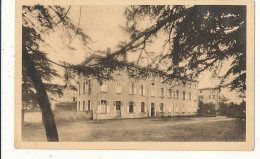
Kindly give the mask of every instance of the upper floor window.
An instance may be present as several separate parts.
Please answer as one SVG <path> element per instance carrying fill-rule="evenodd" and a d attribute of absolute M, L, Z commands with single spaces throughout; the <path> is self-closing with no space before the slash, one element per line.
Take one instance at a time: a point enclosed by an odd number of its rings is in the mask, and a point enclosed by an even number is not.
<path fill-rule="evenodd" d="M 86 90 L 85 91 L 86 86 L 86 82 L 83 82 L 83 94 L 85 94 Z"/>
<path fill-rule="evenodd" d="M 202 93 L 202 91 L 199 92 Z"/>
<path fill-rule="evenodd" d="M 179 90 L 176 90 L 175 93 L 175 98 L 178 99 L 179 97 Z"/>
<path fill-rule="evenodd" d="M 136 84 L 132 83 L 131 82 L 129 90 L 129 94 L 136 94 L 136 90 L 135 85 Z"/>
<path fill-rule="evenodd" d="M 186 98 L 186 92 L 184 90 L 183 93 L 182 97 L 184 97 L 181 99 L 185 100 Z"/>
<path fill-rule="evenodd" d="M 160 91 L 159 97 L 160 95 L 160 97 L 164 97 L 164 88 L 161 88 Z"/>
<path fill-rule="evenodd" d="M 121 75 L 121 70 L 117 70 L 116 73 L 117 75 Z"/>
<path fill-rule="evenodd" d="M 121 93 L 121 82 L 120 81 L 116 81 L 116 93 Z"/>
<path fill-rule="evenodd" d="M 81 90 L 79 89 L 81 89 L 80 84 L 79 82 L 78 87 L 78 94 L 80 95 L 81 94 Z"/>
<path fill-rule="evenodd" d="M 160 82 L 164 82 L 164 81 L 163 77 L 160 77 Z"/>
<path fill-rule="evenodd" d="M 209 99 L 215 99 L 215 95 L 209 95 Z"/>
<path fill-rule="evenodd" d="M 91 92 L 91 88 L 92 84 L 91 80 L 88 80 L 88 84 L 87 88 L 89 88 L 87 90 L 90 95 Z"/>
<path fill-rule="evenodd" d="M 191 92 L 189 92 L 188 97 L 190 101 L 191 99 Z"/>
<path fill-rule="evenodd" d="M 155 83 L 151 83 L 151 96 L 155 96 Z"/>
<path fill-rule="evenodd" d="M 143 95 L 141 96 L 145 95 L 145 92 L 144 85 L 140 85 L 139 94 L 139 95 Z"/>
<path fill-rule="evenodd" d="M 203 96 L 201 95 L 200 94 L 199 99 L 203 99 Z"/>
<path fill-rule="evenodd" d="M 168 90 L 167 94 L 168 98 L 172 98 L 172 89 L 168 89 Z"/>
<path fill-rule="evenodd" d="M 107 92 L 107 81 L 103 81 L 102 85 L 101 86 L 101 92 Z"/>

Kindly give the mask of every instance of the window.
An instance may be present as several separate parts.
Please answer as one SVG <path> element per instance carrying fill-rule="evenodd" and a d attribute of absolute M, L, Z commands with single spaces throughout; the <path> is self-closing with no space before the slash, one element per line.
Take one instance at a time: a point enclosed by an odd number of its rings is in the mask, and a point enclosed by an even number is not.
<path fill-rule="evenodd" d="M 121 83 L 122 82 L 118 81 L 116 83 L 116 93 L 121 93 Z"/>
<path fill-rule="evenodd" d="M 80 110 L 80 100 L 78 103 L 78 110 Z"/>
<path fill-rule="evenodd" d="M 140 90 L 139 94 L 143 96 L 144 94 L 145 96 L 144 91 L 144 85 L 140 85 Z"/>
<path fill-rule="evenodd" d="M 83 82 L 83 94 L 85 94 L 85 84 L 87 83 Z"/>
<path fill-rule="evenodd" d="M 179 97 L 179 90 L 176 90 L 175 94 L 175 98 L 178 99 Z"/>
<path fill-rule="evenodd" d="M 115 105 L 116 103 L 116 110 L 121 110 L 121 101 L 116 101 Z"/>
<path fill-rule="evenodd" d="M 90 95 L 91 91 L 91 80 L 88 80 L 88 92 Z"/>
<path fill-rule="evenodd" d="M 163 103 L 160 103 L 160 111 L 163 112 L 164 108 L 164 107 Z"/>
<path fill-rule="evenodd" d="M 151 83 L 151 96 L 155 96 L 155 83 Z"/>
<path fill-rule="evenodd" d="M 136 94 L 135 84 L 133 83 L 131 83 L 129 90 L 129 94 Z"/>
<path fill-rule="evenodd" d="M 215 95 L 209 95 L 209 99 L 215 99 Z"/>
<path fill-rule="evenodd" d="M 83 101 L 83 111 L 85 111 L 85 101 Z"/>
<path fill-rule="evenodd" d="M 176 104 L 176 107 L 175 112 L 179 112 L 179 108 Z"/>
<path fill-rule="evenodd" d="M 91 102 L 92 101 L 88 100 L 88 110 L 91 110 Z"/>
<path fill-rule="evenodd" d="M 194 102 L 195 101 L 197 100 L 197 96 L 195 95 L 193 95 Z"/>
<path fill-rule="evenodd" d="M 194 84 L 194 88 L 197 88 L 197 84 Z"/>
<path fill-rule="evenodd" d="M 101 92 L 107 92 L 107 81 L 103 81 L 102 85 L 101 86 Z"/>
<path fill-rule="evenodd" d="M 200 94 L 199 99 L 203 99 L 203 96 L 201 95 Z"/>
<path fill-rule="evenodd" d="M 161 83 L 165 81 L 164 80 L 163 77 L 160 77 L 160 81 Z"/>
<path fill-rule="evenodd" d="M 129 102 L 129 113 L 133 113 L 133 108 L 134 110 L 133 106 L 134 108 L 134 103 L 133 102 Z"/>
<path fill-rule="evenodd" d="M 202 91 L 199 92 L 202 93 Z"/>
<path fill-rule="evenodd" d="M 164 88 L 161 88 L 160 91 L 160 97 L 164 97 Z"/>
<path fill-rule="evenodd" d="M 76 101 L 76 97 L 73 97 L 73 101 Z"/>
<path fill-rule="evenodd" d="M 108 101 L 106 100 L 102 100 L 101 99 L 100 104 L 98 108 L 98 112 L 101 113 L 107 113 L 107 111 Z"/>
<path fill-rule="evenodd" d="M 145 112 L 145 102 L 141 102 L 141 112 Z"/>
<path fill-rule="evenodd" d="M 116 73 L 117 75 L 121 75 L 121 71 L 119 70 L 117 70 Z"/>
<path fill-rule="evenodd" d="M 188 88 L 191 88 L 191 83 L 188 83 Z"/>
<path fill-rule="evenodd" d="M 188 95 L 190 101 L 191 99 L 191 92 L 189 92 L 189 97 Z"/>
<path fill-rule="evenodd" d="M 80 96 L 80 82 L 78 85 L 78 93 Z"/>
<path fill-rule="evenodd" d="M 181 99 L 185 100 L 186 94 L 185 90 L 184 92 L 183 90 L 183 98 Z"/>
<path fill-rule="evenodd" d="M 168 93 L 168 98 L 172 98 L 172 90 L 170 89 L 168 89 L 167 95 Z"/>

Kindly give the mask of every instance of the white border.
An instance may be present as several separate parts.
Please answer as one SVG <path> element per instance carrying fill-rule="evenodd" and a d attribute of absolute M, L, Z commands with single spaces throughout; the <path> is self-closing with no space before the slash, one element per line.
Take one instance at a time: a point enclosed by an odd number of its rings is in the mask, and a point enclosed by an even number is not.
<path fill-rule="evenodd" d="M 2 30 L 1 34 L 2 38 L 1 43 L 2 47 L 1 54 L 2 57 L 1 62 L 1 77 L 2 81 L 1 86 L 1 110 L 1 126 L 2 130 L 1 137 L 1 158 L 19 158 L 23 159 L 36 158 L 40 159 L 44 158 L 172 158 L 209 158 L 213 159 L 228 158 L 246 158 L 250 159 L 260 156 L 259 152 L 260 148 L 259 140 L 260 128 L 259 121 L 260 107 L 260 99 L 256 98 L 255 109 L 256 118 L 255 131 L 255 150 L 250 152 L 211 152 L 209 151 L 205 152 L 195 151 L 197 152 L 179 151 L 125 151 L 95 151 L 91 150 L 85 151 L 75 150 L 71 151 L 67 150 L 33 150 L 15 149 L 14 146 L 14 44 L 15 46 L 14 37 L 15 37 L 14 30 L 15 3 L 11 0 L 2 0 L 2 20 L 1 22 Z M 260 63 L 258 62 L 260 59 L 260 48 L 258 44 L 260 43 L 260 21 L 259 14 L 260 10 L 259 3 L 256 2 L 256 31 L 255 35 L 256 42 L 255 59 L 256 63 L 255 76 L 255 89 L 256 87 L 255 98 L 260 96 L 259 90 L 260 84 L 256 82 L 260 80 Z"/>

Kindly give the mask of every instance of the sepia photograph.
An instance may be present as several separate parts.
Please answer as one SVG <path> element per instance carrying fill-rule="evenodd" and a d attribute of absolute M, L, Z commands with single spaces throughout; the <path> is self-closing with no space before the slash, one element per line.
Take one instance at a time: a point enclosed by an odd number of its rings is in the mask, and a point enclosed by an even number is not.
<path fill-rule="evenodd" d="M 20 148 L 42 148 L 40 144 L 54 143 L 58 145 L 64 143 L 68 149 L 95 149 L 98 142 L 116 144 L 110 149 L 123 149 L 127 143 L 142 144 L 142 148 L 134 147 L 125 149 L 157 149 L 148 147 L 149 143 L 158 144 L 168 143 L 164 149 L 175 149 L 169 145 L 176 143 L 183 144 L 182 150 L 186 150 L 185 145 L 189 143 L 194 146 L 190 148 L 196 150 L 196 144 L 203 143 L 202 149 L 207 150 L 207 144 L 220 144 L 210 149 L 222 149 L 221 144 L 240 144 L 245 146 L 234 146 L 234 149 L 252 149 L 254 134 L 254 65 L 253 36 L 252 32 L 253 20 L 248 18 L 248 13 L 254 9 L 246 3 L 226 4 L 186 4 L 155 4 L 95 5 L 81 4 L 77 5 L 69 4 L 22 4 L 16 5 L 16 30 L 20 30 L 16 37 L 16 41 L 19 46 L 16 50 L 16 91 L 15 124 L 16 145 Z M 109 149 L 109 146 L 98 145 L 98 149 Z M 85 142 L 89 147 L 84 147 Z M 233 148 L 227 146 L 227 150 Z M 91 143 L 95 145 L 90 148 Z"/>

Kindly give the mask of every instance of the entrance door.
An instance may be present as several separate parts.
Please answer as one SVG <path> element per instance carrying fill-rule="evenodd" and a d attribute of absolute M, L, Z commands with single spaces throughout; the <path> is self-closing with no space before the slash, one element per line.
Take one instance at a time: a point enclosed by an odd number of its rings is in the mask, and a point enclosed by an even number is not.
<path fill-rule="evenodd" d="M 121 117 L 121 101 L 116 101 L 116 117 Z"/>
<path fill-rule="evenodd" d="M 155 115 L 155 110 L 154 103 L 151 103 L 151 117 L 154 117 Z"/>

